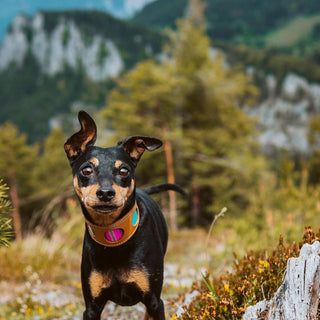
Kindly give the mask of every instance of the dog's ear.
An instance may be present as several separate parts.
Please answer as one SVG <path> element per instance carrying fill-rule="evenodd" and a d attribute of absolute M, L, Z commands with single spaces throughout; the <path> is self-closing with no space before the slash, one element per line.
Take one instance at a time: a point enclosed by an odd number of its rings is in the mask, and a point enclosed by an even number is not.
<path fill-rule="evenodd" d="M 86 147 L 95 143 L 97 130 L 96 125 L 93 119 L 84 111 L 79 111 L 78 117 L 81 127 L 80 131 L 74 134 L 68 139 L 64 145 L 65 151 L 69 159 L 74 158 L 80 155 L 85 151 Z"/>
<path fill-rule="evenodd" d="M 137 136 L 130 136 L 118 142 L 118 145 L 122 145 L 126 153 L 128 153 L 133 161 L 138 162 L 138 161 L 142 155 L 145 150 L 152 151 L 156 150 L 157 149 L 162 146 L 162 141 L 158 139 L 153 137 Z"/>

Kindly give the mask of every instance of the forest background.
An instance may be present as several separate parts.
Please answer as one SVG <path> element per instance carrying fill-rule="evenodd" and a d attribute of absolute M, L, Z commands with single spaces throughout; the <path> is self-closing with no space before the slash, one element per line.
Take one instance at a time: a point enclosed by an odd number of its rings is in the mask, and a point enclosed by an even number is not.
<path fill-rule="evenodd" d="M 78 129 L 76 114 L 81 109 L 88 111 L 98 122 L 98 146 L 108 146 L 127 136 L 136 134 L 156 136 L 164 141 L 163 149 L 152 154 L 145 154 L 137 170 L 137 186 L 141 187 L 167 181 L 179 183 L 189 194 L 183 198 L 172 193 L 155 196 L 166 216 L 173 244 L 167 260 L 172 262 L 189 263 L 199 271 L 203 266 L 218 275 L 231 266 L 234 252 L 241 256 L 250 249 L 274 248 L 281 234 L 288 242 L 299 241 L 307 225 L 319 228 L 318 217 L 320 209 L 319 186 L 320 180 L 319 153 L 320 118 L 317 112 L 319 105 L 313 106 L 313 115 L 308 123 L 307 138 L 311 147 L 307 154 L 282 148 L 264 151 L 257 138 L 259 133 L 258 119 L 251 117 L 244 109 L 253 108 L 264 97 L 264 88 L 259 85 L 259 80 L 246 72 L 247 65 L 275 74 L 280 81 L 290 70 L 316 83 L 320 83 L 320 18 L 320 8 L 318 2 L 278 1 L 265 7 L 262 2 L 251 12 L 242 7 L 242 19 L 235 20 L 229 7 L 236 6 L 232 1 L 218 1 L 219 11 L 211 2 L 190 1 L 186 8 L 186 2 L 177 1 L 176 7 L 168 9 L 168 2 L 163 0 L 149 4 L 130 21 L 121 22 L 103 13 L 66 12 L 44 13 L 53 26 L 62 14 L 93 25 L 103 19 L 104 23 L 125 23 L 135 29 L 137 23 L 144 24 L 143 30 L 162 54 L 153 55 L 124 52 L 125 68 L 118 77 L 95 81 L 87 77 L 80 62 L 76 71 L 67 67 L 61 72 L 53 76 L 44 75 L 30 52 L 20 66 L 11 65 L 0 72 L 1 103 L 0 150 L 0 177 L 10 189 L 2 189 L 1 198 L 6 193 L 12 204 L 11 214 L 5 213 L 11 215 L 15 238 L 11 246 L 0 250 L 0 280 L 21 283 L 37 275 L 43 280 L 58 283 L 67 282 L 77 288 L 75 271 L 79 262 L 83 229 L 83 222 L 71 185 L 71 172 L 63 148 L 66 138 Z M 311 26 L 303 37 L 287 41 L 285 46 L 274 45 L 276 30 L 303 16 L 312 18 Z M 27 303 L 16 301 L 3 309 L 8 315 L 15 311 L 17 318 L 44 308 L 49 318 L 50 308 L 32 300 Z M 227 207 L 226 215 L 217 221 L 212 236 L 207 237 L 212 221 Z M 50 131 L 49 119 L 61 119 Z M 183 259 L 194 248 L 196 253 L 193 259 Z M 62 312 L 75 312 L 77 306 L 67 307 Z M 212 45 L 221 49 L 218 54 L 212 55 Z M 130 35 L 120 33 L 116 36 L 123 41 Z M 101 59 L 106 53 L 102 48 L 99 54 Z M 267 16 L 274 18 L 263 24 Z M 220 20 L 220 10 L 226 14 Z M 31 30 L 25 29 L 31 39 Z"/>

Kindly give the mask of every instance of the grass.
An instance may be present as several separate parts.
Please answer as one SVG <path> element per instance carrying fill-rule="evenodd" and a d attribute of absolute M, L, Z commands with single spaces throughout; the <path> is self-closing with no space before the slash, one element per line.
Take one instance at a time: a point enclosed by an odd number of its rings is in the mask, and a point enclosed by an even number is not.
<path fill-rule="evenodd" d="M 289 47 L 293 46 L 310 35 L 312 31 L 314 26 L 320 23 L 320 15 L 315 15 L 313 16 L 303 16 L 295 18 L 283 27 L 276 30 L 267 35 L 266 42 L 266 47 Z"/>
<path fill-rule="evenodd" d="M 82 240 L 84 228 L 84 223 L 79 207 L 72 200 L 68 205 L 69 216 L 61 217 L 54 232 L 50 238 L 45 237 L 42 233 L 36 232 L 25 237 L 22 242 L 13 242 L 9 248 L 0 248 L 0 289 L 10 287 L 10 300 L 0 303 L 0 320 L 15 319 L 37 319 L 42 320 L 53 319 L 52 314 L 61 319 L 71 319 L 75 316 L 81 316 L 84 307 L 81 295 L 80 274 L 80 267 Z M 275 212 L 273 224 L 263 223 L 264 227 L 261 233 L 252 225 L 252 221 L 247 217 L 240 218 L 232 217 L 232 213 L 227 213 L 226 217 L 219 219 L 216 223 L 206 226 L 209 231 L 200 228 L 194 229 L 182 229 L 176 232 L 170 232 L 168 248 L 165 260 L 165 278 L 163 292 L 163 296 L 166 301 L 172 301 L 173 305 L 167 305 L 168 319 L 174 313 L 181 301 L 178 296 L 187 292 L 191 288 L 193 281 L 202 281 L 202 276 L 208 269 L 211 275 L 217 277 L 231 270 L 234 262 L 233 252 L 237 252 L 238 256 L 244 255 L 247 251 L 271 247 L 276 243 L 279 236 L 278 229 L 286 235 L 291 226 L 282 218 L 277 219 Z M 39 301 L 38 297 L 42 295 L 43 287 L 58 296 L 69 290 L 76 299 L 72 302 L 65 300 L 60 306 L 53 305 L 45 301 Z M 298 238 L 303 232 L 303 227 L 300 223 L 301 228 L 294 229 Z M 269 230 L 274 232 L 268 242 Z M 269 220 L 267 215 L 264 219 Z"/>

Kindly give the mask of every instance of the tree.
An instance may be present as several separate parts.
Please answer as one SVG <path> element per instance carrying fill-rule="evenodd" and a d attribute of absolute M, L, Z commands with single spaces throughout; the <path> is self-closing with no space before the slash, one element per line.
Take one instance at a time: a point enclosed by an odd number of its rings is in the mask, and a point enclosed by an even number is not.
<path fill-rule="evenodd" d="M 265 168 L 263 162 L 254 152 L 255 144 L 252 138 L 254 131 L 254 122 L 240 109 L 242 105 L 250 103 L 258 90 L 251 84 L 251 80 L 244 72 L 227 66 L 221 54 L 213 56 L 209 39 L 205 33 L 205 23 L 203 17 L 203 4 L 198 0 L 193 0 L 186 18 L 177 21 L 177 30 L 169 32 L 169 41 L 164 50 L 166 58 L 159 62 L 149 61 L 140 63 L 137 67 L 122 77 L 110 95 L 103 114 L 109 121 L 109 126 L 124 136 L 139 132 L 159 137 L 169 142 L 164 148 L 168 173 L 173 167 L 170 158 L 180 161 L 174 173 L 191 189 L 193 225 L 200 223 L 200 211 L 217 212 L 226 205 L 233 207 L 244 207 L 249 200 L 247 195 L 248 189 L 257 185 L 260 171 Z"/>
<path fill-rule="evenodd" d="M 65 209 L 67 197 L 71 196 L 74 193 L 70 183 L 70 168 L 63 147 L 66 137 L 60 128 L 54 128 L 44 142 L 43 150 L 38 160 L 38 164 L 35 168 L 34 173 L 34 183 L 37 183 L 34 187 L 35 193 L 32 198 L 35 200 L 39 200 L 46 201 L 46 203 L 41 210 L 41 217 L 38 223 L 47 229 L 50 224 L 53 221 L 52 214 L 57 207 Z"/>
<path fill-rule="evenodd" d="M 3 246 L 7 246 L 9 245 L 9 241 L 12 235 L 11 221 L 7 216 L 11 210 L 11 206 L 10 202 L 6 199 L 7 197 L 6 192 L 8 189 L 5 184 L 4 185 L 1 179 L 0 182 L 0 247 Z"/>
<path fill-rule="evenodd" d="M 108 119 L 110 127 L 116 129 L 116 135 L 118 139 L 133 134 L 133 132 L 149 136 L 155 136 L 165 141 L 164 146 L 168 180 L 169 183 L 175 183 L 173 164 L 172 145 L 172 141 L 179 139 L 179 126 L 177 114 L 177 107 L 180 97 L 176 94 L 177 80 L 172 73 L 172 67 L 167 63 L 159 65 L 153 61 L 147 61 L 138 64 L 135 69 L 123 76 L 117 83 L 117 87 L 111 92 L 106 109 L 103 111 L 103 115 Z M 175 196 L 174 192 L 170 192 L 170 225 L 172 229 L 176 229 L 176 211 Z"/>
<path fill-rule="evenodd" d="M 179 78 L 181 102 L 181 127 L 183 139 L 181 145 L 184 156 L 184 164 L 188 169 L 188 180 L 190 184 L 192 197 L 192 220 L 194 225 L 199 223 L 200 207 L 200 202 L 207 202 L 207 208 L 212 212 L 219 212 L 227 203 L 230 208 L 236 201 L 238 206 L 249 200 L 245 198 L 245 191 L 254 180 L 254 175 L 263 165 L 261 161 L 254 160 L 252 150 L 255 146 L 252 137 L 254 130 L 254 122 L 241 110 L 241 106 L 250 103 L 257 93 L 257 89 L 252 85 L 251 80 L 244 72 L 227 66 L 222 54 L 212 52 L 209 39 L 205 33 L 205 22 L 203 16 L 203 3 L 198 0 L 192 0 L 190 4 L 187 18 L 177 21 L 177 32 L 170 32 L 170 41 L 166 48 L 167 54 L 171 57 L 172 63 L 175 67 L 175 76 Z M 207 199 L 200 199 L 200 194 L 204 194 Z M 208 198 L 212 200 L 208 204 Z"/>
<path fill-rule="evenodd" d="M 20 198 L 32 193 L 31 180 L 35 160 L 38 154 L 38 149 L 36 145 L 30 146 L 26 145 L 26 136 L 19 133 L 15 125 L 11 123 L 6 123 L 0 127 L 0 170 L 1 176 L 7 183 L 10 189 L 9 195 L 13 206 L 12 214 L 14 227 L 16 238 L 19 242 L 22 238 L 21 218 L 20 211 Z"/>

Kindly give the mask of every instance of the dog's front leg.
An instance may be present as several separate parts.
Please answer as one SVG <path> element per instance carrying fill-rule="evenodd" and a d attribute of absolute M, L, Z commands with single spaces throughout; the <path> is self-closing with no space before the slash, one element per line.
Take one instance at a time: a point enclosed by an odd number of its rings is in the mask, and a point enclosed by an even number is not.
<path fill-rule="evenodd" d="M 154 294 L 150 293 L 143 302 L 145 304 L 146 308 L 145 319 L 143 320 L 165 320 L 165 316 L 164 307 L 163 301 Z"/>
<path fill-rule="evenodd" d="M 107 298 L 103 295 L 99 295 L 98 297 L 94 297 L 92 294 L 90 286 L 91 285 L 87 286 L 86 284 L 87 282 L 82 284 L 83 286 L 83 294 L 85 302 L 86 309 L 83 314 L 83 320 L 100 320 L 102 311 L 103 311 L 104 307 L 107 302 Z M 95 292 L 92 293 L 95 294 Z M 102 292 L 102 287 L 101 290 Z"/>
<path fill-rule="evenodd" d="M 84 297 L 86 309 L 83 314 L 83 320 L 100 320 L 101 314 L 108 299 L 107 295 L 102 294 L 104 289 L 108 286 L 107 284 L 109 283 L 107 275 L 94 269 L 91 265 L 87 264 L 89 259 L 86 259 L 84 254 L 81 266 L 81 274 L 83 297 Z"/>

